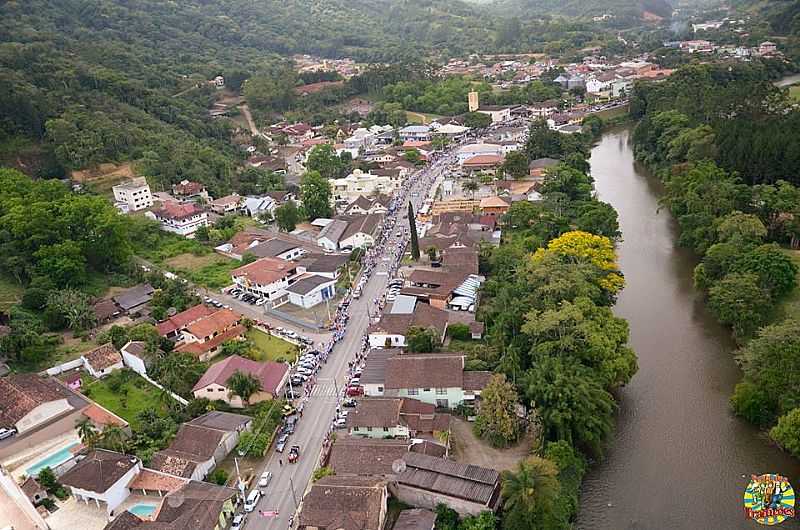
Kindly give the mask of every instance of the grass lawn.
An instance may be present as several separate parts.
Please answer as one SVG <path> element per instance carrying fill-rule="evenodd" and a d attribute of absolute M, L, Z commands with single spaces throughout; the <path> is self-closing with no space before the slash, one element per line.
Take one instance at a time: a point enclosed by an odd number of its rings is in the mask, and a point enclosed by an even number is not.
<path fill-rule="evenodd" d="M 10 307 L 20 301 L 24 289 L 12 279 L 2 275 L 0 275 L 0 312 L 4 312 L 10 309 Z"/>
<path fill-rule="evenodd" d="M 797 281 L 798 285 L 787 297 L 779 302 L 776 311 L 776 316 L 775 321 L 779 321 L 788 318 L 800 320 L 800 273 L 798 273 Z M 796 264 L 800 269 L 800 251 L 786 249 L 785 252 L 793 257 Z"/>
<path fill-rule="evenodd" d="M 790 86 L 789 89 L 789 95 L 793 98 L 798 101 L 800 101 L 800 84 L 795 84 L 797 85 Z"/>
<path fill-rule="evenodd" d="M 417 113 L 419 112 L 406 111 L 407 119 L 410 123 L 415 124 L 428 124 L 435 120 L 441 116 L 435 114 Z"/>
<path fill-rule="evenodd" d="M 251 329 L 247 334 L 247 338 L 253 342 L 260 355 L 256 360 L 261 361 L 271 360 L 272 361 L 294 361 L 295 356 L 298 348 L 293 344 L 265 333 L 257 329 Z"/>
<path fill-rule="evenodd" d="M 611 119 L 623 115 L 628 114 L 629 110 L 628 106 L 626 105 L 611 109 L 607 109 L 596 113 L 591 113 L 605 120 Z"/>
<path fill-rule="evenodd" d="M 121 417 L 130 423 L 132 428 L 137 428 L 137 415 L 142 411 L 149 408 L 154 408 L 159 411 L 164 408 L 159 395 L 160 391 L 155 387 L 136 374 L 131 373 L 129 377 L 116 392 L 111 389 L 110 377 L 119 377 L 116 371 L 115 374 L 101 380 L 93 380 L 91 376 L 85 375 L 83 390 L 90 398 Z"/>
<path fill-rule="evenodd" d="M 200 254 L 194 253 L 182 253 L 166 259 L 163 264 L 170 270 L 186 278 L 192 282 L 210 289 L 218 289 L 226 286 L 231 283 L 230 271 L 241 266 L 241 262 L 220 255 L 213 252 Z"/>

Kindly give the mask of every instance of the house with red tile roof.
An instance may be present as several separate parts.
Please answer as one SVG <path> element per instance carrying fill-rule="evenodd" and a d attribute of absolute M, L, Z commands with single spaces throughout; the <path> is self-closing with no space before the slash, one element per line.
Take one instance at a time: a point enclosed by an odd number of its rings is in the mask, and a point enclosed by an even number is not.
<path fill-rule="evenodd" d="M 293 283 L 303 273 L 298 271 L 297 264 L 279 258 L 265 257 L 231 271 L 233 282 L 242 290 L 260 297 L 268 299 L 270 306 L 274 307 L 284 304 L 289 300 L 286 288 Z"/>
<path fill-rule="evenodd" d="M 160 336 L 172 339 L 176 338 L 180 339 L 182 329 L 188 325 L 202 318 L 213 314 L 216 310 L 204 304 L 199 304 L 174 315 L 161 322 L 155 326 Z"/>
<path fill-rule="evenodd" d="M 82 355 L 84 366 L 91 376 L 98 379 L 110 374 L 113 370 L 123 368 L 123 360 L 121 354 L 111 343 L 107 343 L 96 348 Z"/>
<path fill-rule="evenodd" d="M 53 379 L 33 374 L 11 374 L 0 379 L 0 427 L 7 428 L 15 428 L 21 434 L 75 409 L 68 400 L 70 394 L 68 390 Z"/>
<path fill-rule="evenodd" d="M 205 398 L 211 400 L 221 400 L 236 408 L 242 408 L 244 404 L 240 396 L 232 394 L 227 384 L 232 375 L 238 371 L 255 377 L 261 384 L 262 390 L 250 397 L 249 402 L 254 403 L 275 398 L 282 394 L 282 390 L 285 386 L 289 371 L 287 364 L 272 362 L 258 362 L 234 355 L 210 366 L 193 388 L 195 398 Z"/>
<path fill-rule="evenodd" d="M 208 214 L 194 203 L 186 203 L 180 204 L 172 202 L 168 202 L 163 204 L 161 208 L 150 211 L 144 215 L 159 222 L 162 230 L 174 233 L 191 239 L 201 226 L 208 226 Z"/>
<path fill-rule="evenodd" d="M 241 325 L 242 316 L 228 309 L 220 309 L 212 314 L 198 319 L 182 328 L 182 343 L 175 351 L 191 354 L 202 361 L 206 361 L 215 356 L 219 351 L 219 347 L 225 342 L 231 340 L 241 340 L 246 330 L 245 326 Z"/>

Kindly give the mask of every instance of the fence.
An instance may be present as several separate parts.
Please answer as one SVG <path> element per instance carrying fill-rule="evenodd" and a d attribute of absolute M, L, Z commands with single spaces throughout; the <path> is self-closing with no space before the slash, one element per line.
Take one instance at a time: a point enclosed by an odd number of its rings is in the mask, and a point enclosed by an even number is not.
<path fill-rule="evenodd" d="M 55 366 L 50 368 L 46 370 L 46 374 L 50 376 L 54 376 L 73 369 L 84 366 L 83 358 L 78 358 Z"/>

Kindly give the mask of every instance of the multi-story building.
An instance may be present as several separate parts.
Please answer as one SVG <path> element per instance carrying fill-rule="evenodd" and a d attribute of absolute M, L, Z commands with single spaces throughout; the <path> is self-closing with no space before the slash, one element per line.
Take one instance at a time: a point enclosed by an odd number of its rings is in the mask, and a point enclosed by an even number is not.
<path fill-rule="evenodd" d="M 123 211 L 139 211 L 153 206 L 153 199 L 150 188 L 144 177 L 139 177 L 122 184 L 117 185 L 112 188 L 115 200 L 118 207 Z"/>
<path fill-rule="evenodd" d="M 208 217 L 206 212 L 193 203 L 181 204 L 171 202 L 167 202 L 161 208 L 146 213 L 145 215 L 161 223 L 161 229 L 165 231 L 171 232 L 191 239 L 201 226 L 208 226 Z"/>

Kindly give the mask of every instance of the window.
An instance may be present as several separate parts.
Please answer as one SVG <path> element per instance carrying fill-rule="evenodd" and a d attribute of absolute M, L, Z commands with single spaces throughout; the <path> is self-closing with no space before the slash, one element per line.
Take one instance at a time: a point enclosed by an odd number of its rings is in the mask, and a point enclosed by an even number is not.
<path fill-rule="evenodd" d="M 384 387 L 382 386 L 378 386 L 377 389 L 378 392 L 382 393 L 384 391 Z"/>
<path fill-rule="evenodd" d="M 414 388 L 410 388 L 412 389 L 408 389 L 408 395 L 418 395 L 418 389 Z"/>
<path fill-rule="evenodd" d="M 423 391 L 425 392 L 429 392 L 432 390 L 429 388 L 424 388 Z"/>
<path fill-rule="evenodd" d="M 366 427 L 366 431 L 370 432 L 372 431 L 372 427 Z"/>
<path fill-rule="evenodd" d="M 449 401 L 446 399 L 437 399 L 436 402 L 436 407 L 439 408 L 449 408 Z"/>
<path fill-rule="evenodd" d="M 436 391 L 435 391 L 437 395 L 446 395 L 447 393 L 447 389 L 445 388 L 436 388 Z"/>
<path fill-rule="evenodd" d="M 388 427 L 384 427 L 383 430 L 385 432 L 389 432 L 389 431 Z"/>

